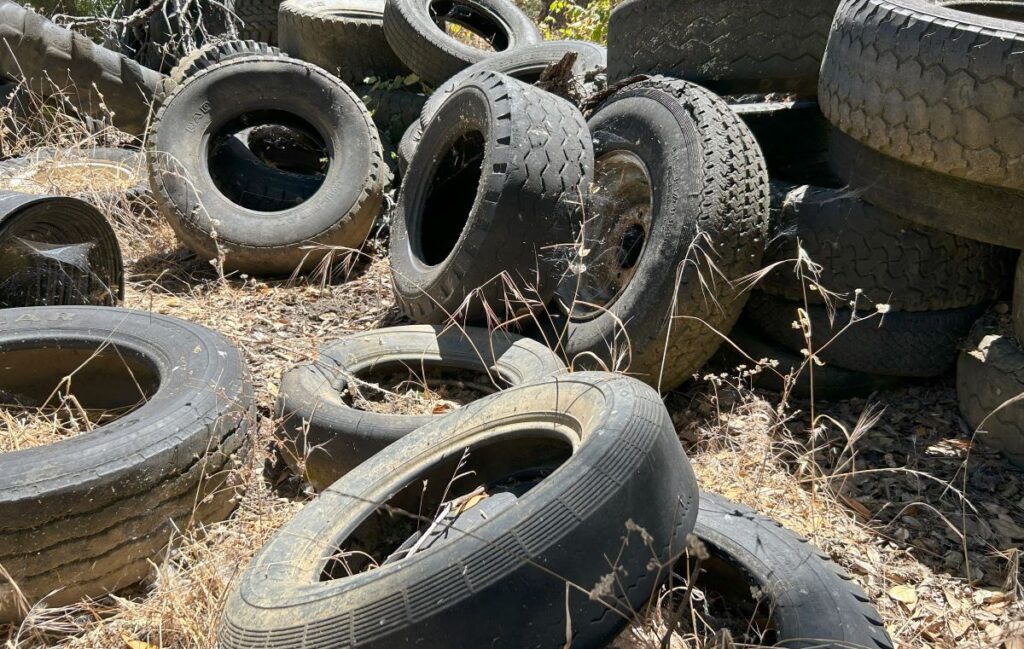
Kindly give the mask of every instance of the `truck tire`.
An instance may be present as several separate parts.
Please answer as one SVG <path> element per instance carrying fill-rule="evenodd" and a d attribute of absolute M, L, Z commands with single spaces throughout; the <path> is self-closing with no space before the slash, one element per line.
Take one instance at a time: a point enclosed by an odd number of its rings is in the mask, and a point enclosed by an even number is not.
<path fill-rule="evenodd" d="M 275 46 L 278 44 L 278 13 L 281 0 L 228 0 L 224 3 L 230 7 L 234 15 L 242 22 L 238 30 L 238 38 L 245 40 L 251 40 Z"/>

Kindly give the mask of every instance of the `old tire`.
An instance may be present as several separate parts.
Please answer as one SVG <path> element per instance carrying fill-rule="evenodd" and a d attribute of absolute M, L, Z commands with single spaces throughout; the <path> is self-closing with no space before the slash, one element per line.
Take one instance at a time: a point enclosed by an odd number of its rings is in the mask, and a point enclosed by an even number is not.
<path fill-rule="evenodd" d="M 10 0 L 0 0 L 0 71 L 17 71 L 24 76 L 30 88 L 44 97 L 59 94 L 67 98 L 82 114 L 98 118 L 111 117 L 115 126 L 133 135 L 143 135 L 149 121 L 152 101 L 163 75 L 143 67 L 131 59 L 99 46 L 87 37 L 64 28 Z"/>
<path fill-rule="evenodd" d="M 583 247 L 587 255 L 570 260 L 570 266 L 551 308 L 557 322 L 554 338 L 546 341 L 562 351 L 572 366 L 628 369 L 630 374 L 667 391 L 682 383 L 711 357 L 721 342 L 720 332 L 730 331 L 748 297 L 731 283 L 761 268 L 767 230 L 768 180 L 762 155 L 749 130 L 721 99 L 691 83 L 657 76 L 622 89 L 599 108 L 589 124 L 600 169 L 596 171 Z M 713 258 L 717 271 L 707 264 Z"/>
<path fill-rule="evenodd" d="M 384 12 L 385 0 L 284 0 L 279 9 L 279 39 L 282 50 L 301 59 L 318 65 L 350 84 L 358 84 L 370 76 L 385 80 L 407 75 L 409 70 L 392 51 L 384 35 Z"/>
<path fill-rule="evenodd" d="M 238 39 L 255 41 L 276 46 L 278 42 L 278 14 L 281 0 L 226 0 L 225 4 L 241 22 L 238 31 Z"/>
<path fill-rule="evenodd" d="M 778 523 L 719 495 L 702 492 L 694 534 L 705 546 L 710 556 L 703 564 L 695 582 L 707 585 L 702 590 L 749 599 L 755 588 L 760 594 L 760 609 L 769 617 L 777 646 L 805 649 L 828 646 L 879 649 L 893 649 L 893 644 L 885 629 L 884 622 L 862 589 L 827 555 L 800 536 L 784 528 Z"/>
<path fill-rule="evenodd" d="M 880 153 L 833 129 L 830 140 L 830 161 L 836 173 L 867 201 L 901 217 L 931 228 L 948 232 L 964 238 L 1016 249 L 1024 249 L 1024 193 L 975 183 L 936 173 L 900 161 Z"/>
<path fill-rule="evenodd" d="M 384 32 L 393 52 L 424 81 L 436 87 L 463 69 L 481 61 L 494 53 L 462 42 L 446 33 L 444 23 L 451 22 L 469 30 L 492 44 L 494 50 L 500 52 L 514 49 L 522 45 L 543 41 L 539 31 L 527 15 L 509 0 L 446 0 L 442 2 L 427 0 L 387 0 L 384 13 Z"/>
<path fill-rule="evenodd" d="M 828 135 L 831 128 L 821 112 L 816 102 L 810 100 L 780 101 L 767 99 L 740 103 L 730 103 L 730 108 L 737 113 L 752 132 L 763 152 L 770 177 L 774 180 L 783 180 L 798 184 L 817 184 L 833 176 L 828 166 Z"/>
<path fill-rule="evenodd" d="M 510 647 L 563 647 L 570 627 L 575 647 L 603 647 L 628 620 L 614 611 L 639 611 L 667 574 L 658 566 L 679 556 L 696 517 L 698 494 L 694 477 L 658 393 L 634 380 L 606 375 L 576 374 L 511 389 L 474 403 L 413 432 L 338 481 L 294 517 L 261 550 L 227 600 L 218 642 L 226 649 L 258 646 L 326 649 L 343 646 L 397 649 L 423 645 L 424 637 L 453 648 L 494 646 L 495 619 L 500 617 Z M 420 496 L 431 513 L 456 465 L 474 472 L 472 480 L 455 484 L 450 495 L 544 463 L 555 470 L 535 472 L 534 487 L 518 496 L 512 506 L 481 521 L 466 534 L 456 521 L 445 543 L 349 578 L 334 572 L 322 579 L 324 560 L 341 547 L 376 538 L 374 520 L 386 520 L 393 539 L 406 527 L 415 534 Z M 602 581 L 616 584 L 595 597 L 566 586 L 566 581 L 590 591 Z M 395 517 L 374 517 L 384 500 Z"/>
<path fill-rule="evenodd" d="M 723 94 L 754 92 L 787 92 L 813 97 L 817 89 L 818 72 L 838 0 L 751 0 L 740 3 L 724 0 L 701 2 L 693 0 L 628 0 L 613 10 L 609 23 L 609 78 L 612 82 L 643 74 L 659 74 L 693 81 Z"/>
<path fill-rule="evenodd" d="M 333 247 L 359 249 L 382 207 L 383 190 L 389 180 L 378 135 L 364 106 L 354 94 L 337 79 L 312 65 L 292 59 L 275 57 L 245 57 L 221 63 L 190 78 L 170 95 L 155 119 L 147 150 L 151 185 L 160 208 L 182 242 L 209 260 L 224 254 L 225 268 L 264 275 L 283 275 L 315 265 Z M 254 202 L 229 200 L 212 176 L 207 140 L 217 136 L 226 123 L 243 121 L 269 106 L 312 129 L 324 143 L 332 163 L 318 190 L 304 202 L 269 214 L 259 194 Z"/>
<path fill-rule="evenodd" d="M 463 80 L 479 72 L 489 71 L 502 73 L 529 84 L 539 85 L 544 89 L 554 91 L 563 89 L 547 88 L 539 83 L 545 70 L 561 61 L 566 54 L 575 53 L 577 58 L 572 68 L 573 88 L 568 89 L 577 96 L 559 95 L 570 100 L 576 100 L 597 91 L 603 84 L 603 78 L 607 65 L 607 57 L 605 48 L 595 43 L 566 40 L 524 45 L 513 50 L 497 53 L 467 68 L 446 81 L 431 94 L 424 105 L 418 122 L 413 122 L 414 130 L 404 132 L 403 145 L 399 147 L 400 167 L 406 167 L 422 137 L 423 129 L 444 102 L 459 86 Z"/>
<path fill-rule="evenodd" d="M 731 375 L 735 375 L 737 369 L 743 367 L 740 378 L 751 382 L 755 387 L 782 394 L 784 398 L 791 395 L 800 399 L 834 401 L 856 398 L 865 398 L 877 392 L 892 390 L 910 384 L 908 379 L 898 377 L 874 375 L 851 371 L 830 364 L 820 365 L 809 363 L 804 356 L 758 334 L 757 329 L 749 324 L 742 318 L 729 334 L 729 342 L 723 343 L 714 360 L 715 365 Z M 748 374 L 760 364 L 760 370 L 752 376 Z"/>
<path fill-rule="evenodd" d="M 915 312 L 890 312 L 850 325 L 853 313 L 847 308 L 839 308 L 831 320 L 825 306 L 811 306 L 807 312 L 813 331 L 812 341 L 817 355 L 823 362 L 842 368 L 863 373 L 898 377 L 925 378 L 942 376 L 953 370 L 960 342 L 987 305 L 978 305 L 956 309 Z M 798 353 L 807 346 L 803 332 L 792 324 L 798 320 L 797 310 L 803 308 L 801 303 L 782 300 L 754 292 L 745 314 L 751 324 L 768 337 Z M 858 318 L 874 314 L 873 305 L 859 308 Z"/>
<path fill-rule="evenodd" d="M 171 537 L 181 528 L 222 520 L 236 507 L 230 474 L 249 445 L 248 432 L 254 415 L 252 386 L 241 353 L 222 336 L 195 324 L 149 312 L 95 307 L 54 307 L 0 311 L 1 390 L 27 406 L 38 405 L 73 370 L 75 394 L 86 408 L 108 409 L 146 402 L 127 415 L 84 434 L 48 445 L 0 455 L 0 562 L 32 605 L 44 597 L 48 606 L 67 605 L 87 597 L 98 597 L 141 581 L 151 571 L 151 562 L 160 560 Z M 0 577 L 0 621 L 14 620 L 21 615 L 13 584 Z"/>
<path fill-rule="evenodd" d="M 282 377 L 278 407 L 285 438 L 285 457 L 292 469 L 305 476 L 316 489 L 322 490 L 346 473 L 407 434 L 435 420 L 437 415 L 403 415 L 376 413 L 355 408 L 344 395 L 352 387 L 372 381 L 372 376 L 402 368 L 427 382 L 427 372 L 464 370 L 480 375 L 481 388 L 495 391 L 543 379 L 565 370 L 564 364 L 547 347 L 526 338 L 478 328 L 449 328 L 426 326 L 408 326 L 351 334 L 321 349 L 317 361 L 291 370 Z"/>
<path fill-rule="evenodd" d="M 95 147 L 87 149 L 60 149 L 48 148 L 36 149 L 29 154 L 0 162 L 0 183 L 11 189 L 33 193 L 60 185 L 59 180 L 38 179 L 35 175 L 41 167 L 52 168 L 55 174 L 64 171 L 81 172 L 87 168 L 94 168 L 100 172 L 114 175 L 123 188 L 114 190 L 89 187 L 87 182 L 80 192 L 67 193 L 87 200 L 91 199 L 103 203 L 113 203 L 122 200 L 148 205 L 152 199 L 145 168 L 145 156 L 137 150 L 105 147 Z M 18 188 L 22 185 L 26 186 L 24 190 Z"/>
<path fill-rule="evenodd" d="M 1022 256 L 1017 267 L 1013 300 L 1013 308 L 1014 330 L 1018 341 L 1024 342 L 1024 256 Z"/>
<path fill-rule="evenodd" d="M 936 173 L 976 183 L 1016 190 L 1024 190 L 1024 114 L 1020 109 L 1020 97 L 1024 92 L 1024 2 L 943 2 L 939 0 L 844 0 L 839 7 L 822 68 L 820 102 L 827 117 L 846 134 L 883 155 Z M 977 13 L 965 10 L 968 5 L 976 7 Z"/>
<path fill-rule="evenodd" d="M 994 313 L 989 313 L 978 321 L 971 332 L 968 343 L 960 354 L 957 371 L 957 389 L 960 411 L 972 430 L 976 430 L 981 441 L 1002 451 L 1013 464 L 1024 469 L 1024 364 L 1024 352 L 1019 341 L 1010 334 L 1010 327 Z"/>
<path fill-rule="evenodd" d="M 552 297 L 564 266 L 557 249 L 573 245 L 579 228 L 581 199 L 586 197 L 592 177 L 593 149 L 586 123 L 577 108 L 563 99 L 499 73 L 482 72 L 465 80 L 441 107 L 428 126 L 405 177 L 392 230 L 391 263 L 397 301 L 415 323 L 443 324 L 453 317 L 475 324 L 494 316 L 504 320 L 542 306 Z"/>
<path fill-rule="evenodd" d="M 777 265 L 758 286 L 765 293 L 791 301 L 802 302 L 806 296 L 811 304 L 824 304 L 823 290 L 804 289 L 814 283 L 827 291 L 840 294 L 840 299 L 852 299 L 856 290 L 861 289 L 867 304 L 887 304 L 895 311 L 930 311 L 960 308 L 994 301 L 1004 295 L 1009 284 L 1016 252 L 919 226 L 869 204 L 849 190 L 772 182 L 772 240 L 765 258 L 765 268 Z M 802 282 L 797 273 L 798 246 L 821 270 L 817 277 L 801 262 Z"/>
<path fill-rule="evenodd" d="M 0 287 L 0 308 L 72 305 L 111 306 L 124 299 L 124 269 L 121 249 L 114 231 L 100 212 L 89 204 L 76 198 L 60 196 L 43 196 L 0 191 Z"/>
<path fill-rule="evenodd" d="M 231 39 L 209 43 L 191 52 L 181 59 L 168 74 L 168 80 L 172 85 L 169 90 L 202 71 L 222 62 L 247 56 L 287 56 L 279 49 L 262 42 L 250 40 L 243 40 Z"/>

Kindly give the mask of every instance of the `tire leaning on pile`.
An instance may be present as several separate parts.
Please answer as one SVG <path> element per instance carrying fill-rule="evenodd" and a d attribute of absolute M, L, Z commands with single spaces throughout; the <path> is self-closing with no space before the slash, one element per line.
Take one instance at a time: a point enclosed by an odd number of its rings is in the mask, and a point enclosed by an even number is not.
<path fill-rule="evenodd" d="M 31 606 L 44 598 L 48 606 L 59 606 L 116 591 L 144 579 L 178 530 L 225 519 L 237 504 L 231 474 L 249 448 L 249 428 L 254 420 L 252 385 L 240 351 L 222 336 L 197 325 L 159 314 L 105 307 L 49 307 L 0 310 L 0 391 L 25 406 L 41 406 L 64 376 L 72 376 L 72 391 L 85 409 L 107 410 L 141 403 L 136 409 L 91 431 L 49 445 L 0 454 L 0 561 L 15 584 L 0 577 L 0 621 L 16 620 L 25 613 L 19 590 Z"/>

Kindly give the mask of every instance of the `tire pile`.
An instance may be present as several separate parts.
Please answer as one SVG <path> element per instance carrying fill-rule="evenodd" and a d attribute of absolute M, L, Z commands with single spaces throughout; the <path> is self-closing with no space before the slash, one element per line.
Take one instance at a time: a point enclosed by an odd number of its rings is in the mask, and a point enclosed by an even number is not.
<path fill-rule="evenodd" d="M 586 42 L 548 41 L 510 0 L 298 0 L 234 5 L 256 40 L 216 39 L 167 63 L 108 51 L 7 0 L 0 0 L 0 75 L 22 78 L 5 100 L 15 114 L 27 109 L 22 87 L 143 139 L 152 198 L 183 244 L 224 272 L 280 277 L 357 253 L 376 224 L 390 234 L 390 262 L 397 303 L 412 325 L 346 336 L 282 378 L 279 403 L 286 465 L 321 492 L 261 550 L 227 599 L 219 643 L 224 647 L 566 646 L 603 647 L 663 584 L 693 567 L 691 533 L 703 542 L 699 563 L 708 582 L 737 580 L 769 597 L 777 643 L 891 647 L 882 622 L 860 589 L 807 543 L 745 509 L 699 490 L 660 395 L 690 379 L 732 336 L 748 360 L 775 359 L 783 370 L 757 377 L 787 392 L 839 399 L 956 372 L 964 419 L 1016 462 L 1024 462 L 1024 297 L 1024 261 L 1017 268 L 1013 310 L 1004 307 L 1024 238 L 1024 2 L 949 5 L 931 0 L 755 0 L 746 3 L 625 0 L 611 14 L 608 49 Z M 127 383 L 114 357 L 130 358 L 128 398 L 100 408 L 146 402 L 137 412 L 80 438 L 33 451 L 45 471 L 22 475 L 24 454 L 0 455 L 0 561 L 13 573 L 0 587 L 0 619 L 17 619 L 19 593 L 61 604 L 137 583 L 194 496 L 201 521 L 230 514 L 230 466 L 247 449 L 253 390 L 238 351 L 218 336 L 188 323 L 110 308 L 63 306 L 0 311 L 0 351 L 46 367 L 54 349 L 99 357 L 96 369 Z M 356 395 L 397 371 L 429 373 L 487 394 L 446 415 L 378 415 L 356 406 Z M 38 404 L 54 372 L 0 377 L 0 392 Z M 41 303 L 104 303 L 73 296 Z M 111 429 L 131 449 L 111 448 Z"/>

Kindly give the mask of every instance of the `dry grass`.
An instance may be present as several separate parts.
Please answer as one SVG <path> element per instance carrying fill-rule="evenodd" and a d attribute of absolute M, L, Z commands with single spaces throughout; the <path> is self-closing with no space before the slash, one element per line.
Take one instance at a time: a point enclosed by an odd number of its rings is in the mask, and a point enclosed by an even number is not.
<path fill-rule="evenodd" d="M 745 503 L 809 537 L 855 577 L 876 603 L 898 645 L 908 647 L 1021 647 L 1024 642 L 1024 610 L 1019 553 L 1024 539 L 1024 479 L 992 453 L 977 446 L 957 415 L 953 388 L 947 384 L 899 391 L 872 399 L 831 405 L 788 402 L 752 390 L 728 373 L 707 377 L 666 398 L 680 436 L 694 462 L 702 487 Z M 275 282 L 219 275 L 215 268 L 180 247 L 166 223 L 133 213 L 114 202 L 99 205 L 112 219 L 124 247 L 129 280 L 126 307 L 187 318 L 225 334 L 244 351 L 253 375 L 261 419 L 254 456 L 239 476 L 242 485 L 239 509 L 229 520 L 201 530 L 182 529 L 174 548 L 154 570 L 152 582 L 136 590 L 60 610 L 35 608 L 24 624 L 0 629 L 6 649 L 48 646 L 89 649 L 211 648 L 214 644 L 221 609 L 227 589 L 263 542 L 304 505 L 302 489 L 281 489 L 290 479 L 265 469 L 274 440 L 273 406 L 283 370 L 316 357 L 317 348 L 345 333 L 400 323 L 381 242 L 369 247 L 367 257 L 340 283 L 319 275 Z M 1 422 L 0 452 L 42 442 L 48 431 L 56 436 L 81 432 L 86 424 L 70 410 L 59 417 L 56 410 L 44 419 L 9 410 Z M 393 409 L 454 407 L 461 399 L 448 393 L 425 391 L 417 384 L 386 384 Z M 617 648 L 656 648 L 665 629 L 665 613 L 651 609 L 619 637 Z M 685 628 L 672 639 L 671 647 L 712 646 L 714 639 L 688 635 Z M 90 147 L 96 138 L 76 139 L 54 127 L 50 142 Z M 47 178 L 62 176 L 59 169 L 43 172 Z"/>

